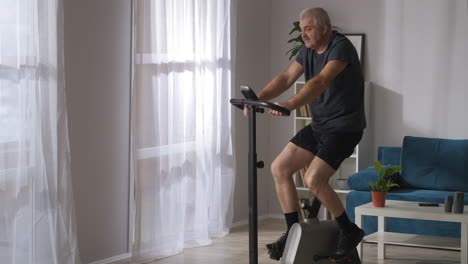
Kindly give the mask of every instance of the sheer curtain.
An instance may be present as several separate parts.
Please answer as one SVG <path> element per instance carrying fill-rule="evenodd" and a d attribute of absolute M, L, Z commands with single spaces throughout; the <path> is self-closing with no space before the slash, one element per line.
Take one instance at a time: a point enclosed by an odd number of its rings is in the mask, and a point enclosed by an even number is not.
<path fill-rule="evenodd" d="M 57 0 L 0 0 L 0 193 L 0 264 L 80 264 L 76 238 L 69 160 L 69 150 L 63 69 L 62 40 L 62 2 Z"/>
<path fill-rule="evenodd" d="M 210 236 L 226 235 L 232 223 L 232 201 L 235 175 L 232 142 L 232 128 L 230 99 L 232 66 L 231 57 L 231 5 L 232 0 L 134 0 L 134 31 L 135 55 L 132 112 L 132 133 L 135 180 L 135 228 L 133 252 L 133 261 L 165 257 L 182 252 L 184 248 L 211 244 Z"/>

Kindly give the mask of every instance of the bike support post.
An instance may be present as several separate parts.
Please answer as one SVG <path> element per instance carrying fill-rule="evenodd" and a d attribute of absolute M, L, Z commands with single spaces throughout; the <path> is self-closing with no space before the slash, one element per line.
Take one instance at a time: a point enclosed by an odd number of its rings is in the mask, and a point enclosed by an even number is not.
<path fill-rule="evenodd" d="M 248 157 L 249 161 L 248 165 L 249 193 L 249 256 L 250 264 L 258 264 L 258 240 L 257 233 L 258 235 L 257 216 L 257 164 L 256 141 L 256 115 L 257 107 L 250 104 L 249 109 L 249 150 Z"/>

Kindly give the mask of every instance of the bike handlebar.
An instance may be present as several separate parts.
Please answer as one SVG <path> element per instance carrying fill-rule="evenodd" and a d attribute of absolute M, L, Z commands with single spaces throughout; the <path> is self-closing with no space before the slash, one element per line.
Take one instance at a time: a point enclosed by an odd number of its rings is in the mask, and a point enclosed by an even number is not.
<path fill-rule="evenodd" d="M 239 108 L 240 109 L 244 109 L 244 105 L 250 105 L 258 107 L 257 112 L 263 113 L 265 108 L 277 111 L 281 113 L 286 116 L 290 116 L 290 110 L 287 109 L 278 105 L 269 102 L 263 101 L 252 100 L 242 99 L 234 99 L 234 98 L 230 100 L 230 103 Z"/>

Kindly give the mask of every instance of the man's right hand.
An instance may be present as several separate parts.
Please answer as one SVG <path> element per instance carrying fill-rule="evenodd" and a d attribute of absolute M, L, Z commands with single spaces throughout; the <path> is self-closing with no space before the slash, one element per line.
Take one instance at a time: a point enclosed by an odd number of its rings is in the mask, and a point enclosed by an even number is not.
<path fill-rule="evenodd" d="M 243 113 L 245 117 L 246 116 L 247 118 L 249 111 L 248 106 L 246 105 L 244 105 Z"/>

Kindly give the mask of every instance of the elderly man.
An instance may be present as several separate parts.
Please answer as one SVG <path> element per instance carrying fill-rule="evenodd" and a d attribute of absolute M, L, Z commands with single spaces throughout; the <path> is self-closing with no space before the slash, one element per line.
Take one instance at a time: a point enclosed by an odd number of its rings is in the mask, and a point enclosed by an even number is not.
<path fill-rule="evenodd" d="M 291 87 L 301 75 L 305 74 L 306 83 L 295 95 L 284 102 L 275 103 L 292 111 L 303 105 L 309 104 L 312 114 L 312 122 L 296 134 L 272 163 L 271 169 L 278 198 L 287 223 L 287 231 L 275 242 L 267 245 L 272 258 L 279 260 L 282 255 L 289 230 L 293 224 L 299 221 L 297 204 L 298 196 L 292 177 L 295 172 L 304 167 L 308 166 L 304 179 L 306 185 L 330 212 L 337 222 L 340 229 L 335 256 L 344 256 L 354 249 L 364 236 L 364 232 L 350 221 L 338 196 L 328 183 L 329 179 L 336 171 L 344 159 L 350 156 L 361 139 L 366 125 L 364 110 L 364 83 L 359 58 L 353 45 L 345 36 L 331 29 L 331 23 L 327 12 L 321 8 L 310 8 L 302 11 L 300 15 L 300 26 L 305 44 L 298 54 L 294 62 L 283 72 L 278 75 L 261 90 L 258 96 L 261 101 L 274 99 Z M 276 111 L 269 111 L 274 115 L 282 115 Z M 244 115 L 248 114 L 245 108 Z"/>

